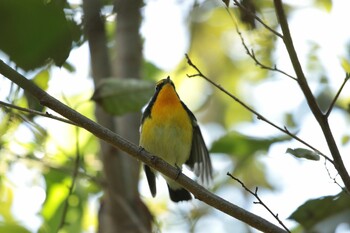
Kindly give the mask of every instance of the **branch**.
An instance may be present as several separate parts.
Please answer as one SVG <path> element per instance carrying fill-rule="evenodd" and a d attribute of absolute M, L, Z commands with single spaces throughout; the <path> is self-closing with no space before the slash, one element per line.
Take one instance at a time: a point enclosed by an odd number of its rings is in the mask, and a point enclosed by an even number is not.
<path fill-rule="evenodd" d="M 240 32 L 238 28 L 237 28 L 236 32 L 237 32 L 241 40 L 241 42 L 243 46 L 246 51 L 247 55 L 253 59 L 256 64 L 256 65 L 260 66 L 260 68 L 272 71 L 278 72 L 296 81 L 297 81 L 297 79 L 291 75 L 290 75 L 282 70 L 278 69 L 276 65 L 273 67 L 268 66 L 263 64 L 257 59 L 255 55 L 254 50 L 250 50 L 246 44 L 241 32 Z"/>
<path fill-rule="evenodd" d="M 217 209 L 239 220 L 240 220 L 257 229 L 264 232 L 272 232 L 281 233 L 286 231 L 262 218 L 239 207 L 213 194 L 183 174 L 178 175 L 178 169 L 170 165 L 163 160 L 135 145 L 108 129 L 91 120 L 65 105 L 45 92 L 27 79 L 0 60 L 0 73 L 19 86 L 33 95 L 43 105 L 62 115 L 101 139 L 127 153 L 136 159 L 139 160 L 170 178 L 177 181 L 182 186 L 193 194 L 196 198 Z"/>
<path fill-rule="evenodd" d="M 255 14 L 245 7 L 238 1 L 237 0 L 233 0 L 235 5 L 236 5 L 247 13 L 251 16 L 253 17 L 262 25 L 269 31 L 271 32 L 282 39 L 283 36 L 280 33 L 273 29 L 269 26 L 261 19 Z"/>
<path fill-rule="evenodd" d="M 241 40 L 241 42 L 243 46 L 246 51 L 247 55 L 253 59 L 254 61 L 260 68 L 272 71 L 275 71 L 280 73 L 296 81 L 297 79 L 291 75 L 277 68 L 277 66 L 271 67 L 263 64 L 257 59 L 253 50 L 250 50 L 246 44 L 241 32 L 240 32 L 237 21 L 236 21 L 234 17 L 228 9 L 226 6 L 226 9 L 233 22 L 234 23 L 236 32 L 239 36 Z M 267 29 L 271 31 L 279 37 L 283 38 L 282 37 L 279 33 L 275 32 L 274 30 L 267 26 L 266 27 Z M 238 5 L 239 7 L 243 7 L 239 2 Z M 238 1 L 235 1 L 236 5 L 237 4 L 236 2 Z M 264 23 L 261 24 L 265 25 Z"/>
<path fill-rule="evenodd" d="M 296 51 L 294 47 L 285 13 L 283 7 L 281 0 L 274 0 L 275 9 L 283 34 L 283 41 L 287 50 L 293 67 L 296 74 L 298 83 L 305 97 L 309 107 L 314 116 L 319 124 L 321 128 L 327 143 L 330 151 L 333 158 L 335 168 L 338 172 L 348 192 L 350 192 L 350 177 L 345 167 L 338 148 L 329 125 L 327 115 L 324 115 L 318 105 L 310 89 L 304 74 L 297 55 Z"/>
<path fill-rule="evenodd" d="M 197 76 L 201 77 L 223 92 L 241 105 L 246 109 L 252 113 L 257 116 L 257 119 L 261 120 L 272 126 L 282 132 L 293 138 L 298 141 L 310 148 L 320 155 L 333 164 L 333 161 L 327 156 L 306 142 L 290 132 L 286 127 L 282 128 L 273 123 L 256 111 L 247 105 L 242 101 L 238 98 L 229 92 L 218 84 L 217 84 L 203 74 L 199 69 L 191 60 L 187 54 L 185 54 L 188 64 L 195 69 L 198 73 L 193 75 L 186 75 L 189 77 L 193 77 Z"/>
<path fill-rule="evenodd" d="M 263 206 L 279 223 L 286 231 L 290 233 L 290 231 L 279 218 L 278 214 L 274 214 L 270 208 L 262 201 L 258 194 L 258 187 L 256 187 L 255 192 L 252 191 L 247 187 L 245 185 L 242 181 L 232 175 L 233 174 L 227 173 L 227 175 L 239 183 L 240 183 L 243 188 L 252 195 L 259 201 L 253 203 L 255 204 L 259 204 Z"/>
<path fill-rule="evenodd" d="M 37 115 L 44 117 L 45 117 L 56 120 L 73 125 L 77 125 L 75 123 L 66 119 L 56 116 L 53 115 L 47 112 L 45 113 L 38 111 L 26 108 L 20 107 L 16 105 L 11 104 L 1 101 L 0 102 L 0 107 L 3 106 L 3 108 L 11 108 L 16 109 L 20 111 L 25 112 L 32 114 Z"/>
<path fill-rule="evenodd" d="M 346 83 L 349 79 L 350 77 L 350 73 L 347 73 L 345 78 L 342 84 L 333 100 L 328 109 L 325 115 L 328 118 L 338 98 Z"/>
<path fill-rule="evenodd" d="M 327 166 L 327 162 L 325 159 L 324 165 L 327 173 L 329 177 L 335 184 L 339 186 L 339 188 L 340 188 L 345 192 L 346 192 L 346 188 L 345 190 L 337 181 L 336 178 L 338 174 L 334 177 L 333 178 Z"/>

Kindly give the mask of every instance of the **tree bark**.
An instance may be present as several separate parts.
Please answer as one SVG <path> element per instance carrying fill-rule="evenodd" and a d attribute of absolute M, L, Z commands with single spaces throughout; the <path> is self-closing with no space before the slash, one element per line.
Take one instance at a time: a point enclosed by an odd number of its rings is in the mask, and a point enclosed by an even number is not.
<path fill-rule="evenodd" d="M 151 216 L 147 208 L 140 199 L 138 191 L 139 163 L 111 145 L 101 140 L 100 142 L 101 152 L 101 159 L 103 163 L 105 176 L 107 185 L 104 189 L 104 196 L 101 203 L 99 214 L 99 220 L 98 233 L 111 233 L 124 232 L 128 233 L 151 232 Z M 106 34 L 104 27 L 104 22 L 100 14 L 100 0 L 87 0 L 83 2 L 84 12 L 85 30 L 88 40 L 90 51 L 92 76 L 96 86 L 101 79 L 108 78 L 132 77 L 139 78 L 141 59 L 142 55 L 141 50 L 141 43 L 138 33 L 140 21 L 139 1 L 125 1 L 126 7 L 120 7 L 116 2 L 116 8 L 118 12 L 117 20 L 118 22 L 117 35 L 124 34 L 126 35 L 116 37 L 117 51 L 117 58 L 114 63 L 117 69 L 112 71 L 111 64 L 108 54 Z M 95 111 L 97 121 L 102 125 L 122 135 L 129 140 L 135 143 L 138 142 L 138 126 L 140 117 L 139 114 L 133 114 L 116 119 L 103 111 L 103 109 L 97 105 Z M 129 58 L 133 60 L 132 65 L 124 58 Z M 131 48 L 137 48 L 137 53 Z M 125 16 L 131 18 L 125 20 Z"/>

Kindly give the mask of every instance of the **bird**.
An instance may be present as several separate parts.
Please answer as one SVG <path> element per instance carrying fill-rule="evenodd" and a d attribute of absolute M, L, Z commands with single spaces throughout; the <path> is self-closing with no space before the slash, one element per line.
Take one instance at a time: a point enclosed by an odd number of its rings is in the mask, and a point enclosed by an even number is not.
<path fill-rule="evenodd" d="M 182 165 L 186 164 L 203 183 L 208 183 L 212 178 L 212 165 L 208 150 L 205 144 L 200 128 L 194 115 L 182 101 L 176 91 L 175 86 L 169 76 L 157 82 L 154 95 L 150 100 L 142 115 L 140 130 L 140 139 L 139 143 L 140 147 L 160 158 L 181 171 Z M 191 193 L 175 181 L 169 177 L 163 176 L 166 180 L 170 198 L 173 202 L 188 201 L 192 199 Z M 144 169 L 152 197 L 155 197 L 157 192 L 156 185 L 156 171 L 145 164 Z"/>

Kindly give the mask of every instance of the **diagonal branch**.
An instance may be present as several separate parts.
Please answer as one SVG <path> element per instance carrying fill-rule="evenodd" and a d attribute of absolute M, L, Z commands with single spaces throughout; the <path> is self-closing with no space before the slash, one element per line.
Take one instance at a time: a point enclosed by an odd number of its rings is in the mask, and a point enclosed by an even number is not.
<path fill-rule="evenodd" d="M 284 37 L 281 34 L 269 26 L 261 19 L 255 14 L 245 7 L 238 1 L 237 0 L 233 0 L 235 5 L 236 5 L 247 13 L 251 16 L 255 18 L 260 24 L 264 26 L 267 30 L 271 32 L 277 36 L 281 38 Z"/>
<path fill-rule="evenodd" d="M 262 201 L 258 194 L 258 187 L 256 187 L 255 192 L 251 191 L 242 181 L 232 175 L 233 174 L 227 173 L 228 176 L 232 178 L 232 179 L 236 181 L 248 192 L 255 197 L 258 201 L 253 203 L 255 204 L 259 204 L 263 206 L 278 222 L 288 233 L 292 233 L 290 231 L 285 225 L 279 218 L 278 214 L 274 214 L 272 210 Z"/>
<path fill-rule="evenodd" d="M 65 117 L 96 136 L 97 137 L 124 151 L 136 159 L 141 161 L 152 168 L 158 171 L 177 182 L 192 193 L 196 198 L 224 213 L 246 223 L 251 226 L 263 232 L 280 233 L 285 233 L 286 231 L 264 219 L 237 206 L 229 202 L 210 192 L 183 174 L 178 175 L 178 169 L 170 165 L 163 160 L 135 145 L 108 129 L 91 120 L 65 105 L 45 92 L 27 79 L 0 60 L 0 73 L 19 86 L 30 93 L 41 102 L 40 103 Z"/>
<path fill-rule="evenodd" d="M 350 177 L 346 169 L 342 159 L 340 153 L 329 125 L 328 119 L 327 115 L 324 115 L 318 105 L 311 91 L 304 74 L 297 55 L 296 51 L 294 47 L 286 17 L 281 0 L 274 0 L 275 10 L 282 30 L 283 36 L 283 41 L 287 50 L 293 67 L 296 74 L 298 83 L 305 97 L 309 107 L 315 118 L 319 124 L 321 128 L 330 151 L 333 158 L 335 168 L 338 172 L 348 192 L 350 192 Z"/>
<path fill-rule="evenodd" d="M 261 68 L 264 69 L 272 71 L 275 71 L 280 73 L 296 81 L 297 81 L 297 79 L 291 75 L 282 70 L 278 69 L 276 65 L 273 66 L 275 67 L 271 67 L 263 64 L 259 61 L 255 55 L 254 50 L 250 50 L 246 44 L 241 32 L 240 32 L 238 28 L 236 30 L 241 40 L 241 42 L 249 57 L 251 57 L 256 64 L 257 65 Z"/>
<path fill-rule="evenodd" d="M 201 77 L 207 81 L 227 95 L 233 99 L 241 105 L 246 109 L 255 115 L 256 115 L 257 119 L 261 120 L 272 126 L 282 132 L 293 138 L 298 141 L 310 148 L 320 155 L 333 164 L 333 161 L 327 156 L 306 142 L 290 132 L 286 127 L 282 128 L 270 121 L 259 113 L 250 107 L 238 98 L 229 92 L 220 85 L 214 82 L 202 73 L 198 67 L 193 63 L 187 54 L 185 54 L 188 64 L 195 69 L 198 73 L 193 75 L 186 75 L 189 77 L 193 77 L 197 76 Z"/>
<path fill-rule="evenodd" d="M 25 108 L 12 104 L 7 103 L 2 101 L 0 101 L 0 108 L 1 106 L 4 108 L 11 108 L 16 109 L 20 111 L 25 112 L 36 115 L 40 116 L 45 117 L 56 120 L 73 125 L 77 125 L 75 123 L 64 118 L 59 117 L 51 114 L 47 112 L 45 113 L 31 109 Z"/>
<path fill-rule="evenodd" d="M 278 72 L 296 81 L 297 79 L 291 75 L 282 70 L 278 69 L 276 65 L 273 67 L 266 65 L 259 61 L 259 60 L 255 55 L 254 50 L 248 48 L 247 44 L 246 44 L 243 36 L 240 30 L 239 29 L 237 21 L 235 18 L 228 9 L 229 8 L 226 8 L 227 12 L 231 18 L 231 19 L 233 22 L 234 23 L 236 32 L 240 38 L 242 44 L 248 56 L 251 57 L 256 64 L 258 66 L 262 69 Z M 280 37 L 282 38 L 282 36 L 276 32 L 275 34 Z M 267 26 L 267 29 L 271 29 L 272 30 L 271 28 Z M 240 6 L 242 5 L 237 5 Z M 276 31 L 271 31 L 274 32 Z"/>
<path fill-rule="evenodd" d="M 325 115 L 326 117 L 330 117 L 329 116 L 338 98 L 344 87 L 346 83 L 349 79 L 350 77 L 350 73 L 347 73 L 345 78 L 342 84 L 333 100 L 328 109 Z"/>

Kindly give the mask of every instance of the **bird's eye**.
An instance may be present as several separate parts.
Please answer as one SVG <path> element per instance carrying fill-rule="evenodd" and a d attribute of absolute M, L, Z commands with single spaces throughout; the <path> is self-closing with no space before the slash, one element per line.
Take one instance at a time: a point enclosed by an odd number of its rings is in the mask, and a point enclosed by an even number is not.
<path fill-rule="evenodd" d="M 156 90 L 160 90 L 160 89 L 162 85 L 162 83 L 158 83 L 156 86 Z"/>

